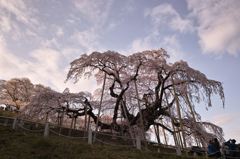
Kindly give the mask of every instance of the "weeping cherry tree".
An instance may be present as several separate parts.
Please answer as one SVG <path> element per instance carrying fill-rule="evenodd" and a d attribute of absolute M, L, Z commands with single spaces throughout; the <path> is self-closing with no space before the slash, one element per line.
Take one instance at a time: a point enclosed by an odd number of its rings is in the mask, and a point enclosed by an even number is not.
<path fill-rule="evenodd" d="M 201 102 L 205 103 L 207 107 L 212 106 L 212 97 L 218 95 L 224 106 L 224 94 L 221 82 L 209 79 L 201 72 L 192 68 L 184 61 L 178 61 L 174 63 L 166 62 L 169 56 L 163 48 L 158 50 L 149 50 L 132 54 L 127 56 L 113 51 L 107 51 L 102 53 L 98 52 L 93 52 L 90 54 L 84 54 L 79 58 L 73 61 L 67 76 L 67 80 L 73 79 L 77 83 L 81 78 L 95 76 L 97 83 L 103 83 L 105 77 L 104 91 L 98 91 L 98 96 L 103 95 L 103 99 L 102 104 L 103 108 L 108 108 L 106 113 L 110 116 L 112 120 L 111 124 L 108 123 L 98 122 L 97 117 L 91 110 L 87 112 L 94 120 L 96 124 L 103 129 L 113 129 L 116 131 L 124 130 L 129 131 L 132 126 L 140 127 L 145 131 L 149 130 L 152 125 L 157 125 L 173 134 L 176 131 L 170 126 L 170 122 L 159 122 L 163 119 L 167 121 L 171 121 L 174 127 L 181 127 L 180 131 L 185 131 L 185 134 L 193 134 L 201 138 L 203 142 L 211 136 L 215 136 L 222 140 L 223 133 L 221 128 L 211 123 L 203 123 L 198 120 L 201 118 L 193 119 L 192 113 L 197 116 L 194 106 Z M 118 122 L 119 117 L 121 117 L 127 122 Z M 197 127 L 193 123 L 202 123 Z M 180 111 L 181 117 L 176 114 Z M 186 95 L 188 100 L 186 101 Z M 179 108 L 177 110 L 177 104 Z"/>

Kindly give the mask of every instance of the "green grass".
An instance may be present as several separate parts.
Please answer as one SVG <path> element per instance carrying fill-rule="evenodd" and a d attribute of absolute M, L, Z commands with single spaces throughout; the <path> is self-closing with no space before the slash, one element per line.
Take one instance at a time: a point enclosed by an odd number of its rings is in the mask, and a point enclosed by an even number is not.
<path fill-rule="evenodd" d="M 45 138 L 40 134 L 28 134 L 24 132 L 20 131 L 16 131 L 6 127 L 0 125 L 0 159 L 182 159 L 189 159 L 193 157 L 181 157 L 174 155 L 168 155 L 163 152 L 169 153 L 169 149 L 161 149 L 161 153 L 152 152 L 148 151 L 139 151 L 134 148 L 120 147 L 109 146 L 97 144 L 92 145 L 88 145 L 86 141 L 76 140 L 72 140 L 56 136 L 52 136 Z M 17 114 L 13 112 L 1 111 L 0 109 L 0 116 L 4 116 L 13 117 Z M 151 149 L 153 147 L 148 147 Z"/>
<path fill-rule="evenodd" d="M 119 147 L 115 147 L 96 144 L 92 145 L 88 145 L 86 141 L 74 140 L 66 139 L 61 137 L 51 136 L 48 138 L 44 138 L 40 135 L 31 134 L 27 134 L 23 132 L 15 131 L 11 129 L 6 127 L 0 126 L 0 158 L 3 159 L 163 159 L 192 158 L 190 157 L 180 157 L 173 155 L 166 155 L 158 153 L 148 152 L 144 151 L 140 151 L 133 148 L 132 149 Z"/>

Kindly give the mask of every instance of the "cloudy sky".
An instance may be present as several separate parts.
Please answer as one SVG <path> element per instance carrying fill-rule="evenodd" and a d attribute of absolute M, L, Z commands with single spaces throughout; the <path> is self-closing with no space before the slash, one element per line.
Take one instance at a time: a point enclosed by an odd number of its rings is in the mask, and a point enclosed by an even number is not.
<path fill-rule="evenodd" d="M 72 91 L 87 90 L 92 91 L 95 86 L 91 80 L 84 80 L 75 85 L 72 82 L 64 83 L 70 62 L 84 53 L 89 53 L 96 50 L 99 51 L 114 50 L 126 54 L 149 49 L 165 48 L 171 56 L 172 61 L 181 59 L 185 60 L 194 68 L 199 70 L 204 73 L 210 78 L 223 82 L 226 98 L 226 105 L 224 109 L 217 101 L 215 105 L 207 111 L 204 107 L 198 108 L 204 120 L 210 121 L 223 127 L 226 139 L 235 138 L 240 143 L 240 118 L 238 117 L 240 112 L 240 84 L 239 86 L 240 78 L 240 35 L 240 0 L 234 0 L 145 0 L 57 0 L 0 0 L 0 79 L 8 80 L 14 77 L 29 77 L 33 83 L 41 83 L 59 91 L 63 91 L 65 87 L 69 87 Z"/>

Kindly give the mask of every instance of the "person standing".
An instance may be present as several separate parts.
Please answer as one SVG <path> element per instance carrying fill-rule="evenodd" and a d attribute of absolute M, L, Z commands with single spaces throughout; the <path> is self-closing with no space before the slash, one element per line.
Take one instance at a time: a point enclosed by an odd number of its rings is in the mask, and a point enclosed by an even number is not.
<path fill-rule="evenodd" d="M 208 157 L 213 158 L 220 158 L 221 157 L 220 146 L 220 145 L 218 141 L 217 143 L 214 138 L 213 140 L 210 140 L 208 146 L 207 150 L 208 154 Z M 217 145 L 218 143 L 219 145 Z"/>

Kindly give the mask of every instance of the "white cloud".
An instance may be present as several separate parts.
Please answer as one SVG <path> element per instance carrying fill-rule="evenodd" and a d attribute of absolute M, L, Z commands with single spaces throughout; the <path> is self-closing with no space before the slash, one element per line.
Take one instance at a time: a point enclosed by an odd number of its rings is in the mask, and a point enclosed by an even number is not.
<path fill-rule="evenodd" d="M 171 35 L 169 36 L 165 36 L 163 39 L 162 44 L 163 46 L 170 56 L 170 62 L 174 62 L 183 58 L 184 52 L 181 51 L 181 46 L 179 41 L 178 40 L 176 35 Z"/>
<path fill-rule="evenodd" d="M 86 20 L 94 24 L 95 24 L 96 28 L 98 26 L 102 26 L 105 22 L 108 16 L 108 15 L 110 8 L 111 5 L 113 1 L 111 0 L 100 0 L 102 1 L 96 0 L 90 0 L 92 1 L 86 0 L 74 0 L 74 4 L 75 6 L 85 19 Z"/>
<path fill-rule="evenodd" d="M 18 77 L 26 77 L 30 78 L 32 82 L 37 83 L 41 83 L 50 86 L 55 88 L 53 89 L 62 89 L 62 85 L 65 77 L 60 73 L 61 71 L 59 68 L 58 63 L 59 65 L 59 59 L 58 54 L 56 51 L 49 49 L 40 49 L 33 51 L 31 60 L 27 60 L 23 58 L 17 56 L 11 53 L 2 42 L 0 45 L 0 69 L 1 79 L 8 79 Z"/>
<path fill-rule="evenodd" d="M 165 36 L 163 40 L 163 45 L 172 46 L 176 47 L 174 48 L 179 48 L 180 46 L 179 42 L 176 37 L 176 35 L 173 35 L 169 36 Z"/>
<path fill-rule="evenodd" d="M 40 47 L 47 48 L 59 48 L 60 46 L 58 42 L 57 38 L 54 38 L 50 39 L 44 39 L 40 40 L 42 41 L 40 45 L 42 46 Z"/>
<path fill-rule="evenodd" d="M 81 21 L 86 21 L 89 23 L 84 23 L 88 25 L 85 29 L 79 30 L 81 29 L 76 29 L 70 37 L 71 42 L 76 46 L 78 47 L 80 51 L 87 52 L 89 52 L 97 50 L 101 50 L 101 48 L 99 40 L 102 36 L 103 32 L 106 31 L 106 27 L 110 29 L 115 27 L 113 22 L 111 26 L 107 24 L 108 22 L 107 20 L 109 16 L 111 7 L 113 2 L 112 0 L 101 0 L 103 1 L 94 0 L 88 1 L 90 0 L 74 0 L 73 3 L 78 12 L 80 13 L 79 16 L 81 19 Z"/>
<path fill-rule="evenodd" d="M 34 58 L 36 65 L 42 67 L 42 69 L 51 70 L 56 70 L 58 69 L 58 65 L 60 60 L 60 53 L 55 50 L 48 48 L 39 48 L 41 49 L 34 50 L 31 54 L 32 57 Z"/>
<path fill-rule="evenodd" d="M 136 1 L 134 0 L 130 0 L 126 1 L 123 2 L 125 2 L 124 6 L 121 7 L 121 13 L 119 13 L 123 16 L 127 16 L 136 10 L 136 3 L 135 5 Z"/>
<path fill-rule="evenodd" d="M 73 31 L 65 30 L 64 26 L 60 26 L 53 23 L 49 25 L 54 27 L 53 32 L 48 31 L 53 28 L 48 28 L 49 24 L 39 20 L 43 16 L 38 14 L 42 12 L 41 8 L 35 8 L 32 2 L 21 0 L 17 1 L 13 0 L 6 1 L 0 0 L 0 75 L 0 79 L 5 79 L 5 80 L 16 77 L 27 77 L 34 83 L 40 83 L 49 86 L 58 91 L 62 91 L 65 87 L 69 87 L 71 91 L 77 92 L 78 91 L 93 91 L 96 86 L 92 79 L 88 80 L 81 80 L 76 85 L 71 82 L 64 83 L 69 66 L 65 64 L 71 61 L 84 51 L 94 50 L 98 45 L 98 40 L 101 28 L 105 21 L 108 15 L 110 3 L 106 1 L 106 3 L 98 2 L 90 2 L 86 1 L 84 7 L 80 10 L 82 2 L 78 2 L 79 12 L 83 12 L 86 18 L 90 19 L 93 24 L 83 31 L 78 28 L 73 29 Z M 22 57 L 20 52 L 16 51 L 14 47 L 8 40 L 8 35 L 12 35 L 10 37 L 21 45 L 22 43 L 27 53 Z M 39 44 L 36 46 L 29 46 L 24 44 L 25 41 L 30 41 L 32 40 Z M 67 44 L 61 45 L 61 39 L 68 37 L 66 41 Z M 16 52 L 11 52 L 10 49 L 14 50 Z M 91 11 L 88 13 L 88 8 Z M 59 51 L 60 47 L 62 51 Z"/>
<path fill-rule="evenodd" d="M 169 4 L 161 4 L 151 9 L 147 9 L 144 14 L 146 18 L 150 17 L 151 21 L 151 27 L 149 30 L 149 34 L 146 36 L 142 38 L 136 38 L 132 43 L 130 47 L 130 52 L 135 52 L 139 51 L 163 48 L 167 51 L 170 56 L 170 62 L 178 60 L 182 57 L 184 53 L 181 51 L 181 47 L 180 43 L 178 39 L 177 33 L 181 33 L 192 32 L 193 30 L 192 22 L 190 20 L 182 18 L 178 12 Z M 175 33 L 167 34 L 162 34 L 162 31 L 166 31 L 169 27 Z"/>
<path fill-rule="evenodd" d="M 190 20 L 182 18 L 178 12 L 169 4 L 162 4 L 150 9 L 146 10 L 145 12 L 145 16 L 148 17 L 148 16 L 152 18 L 151 19 L 155 27 L 155 29 L 160 29 L 168 26 L 175 31 L 184 32 L 192 32 L 193 30 L 192 23 Z"/>
<path fill-rule="evenodd" d="M 134 42 L 132 42 L 129 50 L 123 52 L 132 52 L 130 53 L 137 52 L 147 50 L 158 49 L 162 48 L 166 50 L 170 56 L 170 62 L 172 62 L 181 59 L 184 53 L 181 51 L 181 47 L 176 35 L 172 35 L 166 36 L 161 39 L 159 38 L 153 33 L 154 34 L 149 34 L 149 35 L 143 38 L 139 38 L 132 41 Z"/>
<path fill-rule="evenodd" d="M 14 0 L 0 0 L 0 33 L 1 35 L 6 34 L 11 34 L 11 36 L 7 35 L 10 38 L 17 41 L 18 40 L 24 40 L 27 36 L 37 38 L 36 33 L 42 26 L 38 20 L 36 16 L 37 11 L 32 7 L 32 2 L 21 0 L 16 1 Z"/>
<path fill-rule="evenodd" d="M 132 42 L 130 51 L 133 52 L 143 51 L 145 50 L 154 49 L 153 45 L 151 43 L 152 37 L 150 36 L 148 36 L 144 38 L 139 38 L 132 41 L 134 42 Z"/>
<path fill-rule="evenodd" d="M 56 34 L 59 38 L 60 37 L 64 35 L 63 28 L 59 27 L 56 27 Z"/>
<path fill-rule="evenodd" d="M 232 115 L 228 114 L 220 114 L 218 115 L 212 116 L 210 120 L 217 125 L 227 125 L 235 120 L 233 119 L 237 117 L 238 116 L 231 114 Z"/>
<path fill-rule="evenodd" d="M 27 6 L 26 4 L 27 3 L 22 0 L 14 1 L 16 0 L 0 0 L 0 7 L 2 10 L 2 11 L 4 10 L 9 13 L 15 16 L 16 20 L 25 24 L 29 26 L 33 24 L 38 24 L 38 21 L 34 18 L 32 16 L 32 9 Z"/>
<path fill-rule="evenodd" d="M 12 29 L 11 22 L 9 19 L 9 18 L 2 16 L 0 16 L 0 30 L 3 32 L 8 32 Z"/>
<path fill-rule="evenodd" d="M 4 38 L 0 36 L 0 76 L 1 74 L 0 78 L 3 79 L 8 79 L 12 77 L 14 77 L 13 74 L 16 77 L 20 77 L 18 75 L 21 73 L 23 72 L 21 71 L 27 69 L 27 62 L 21 60 L 11 53 L 9 51 L 6 47 L 6 43 Z"/>
<path fill-rule="evenodd" d="M 97 34 L 95 29 L 92 28 L 87 30 L 81 31 L 76 31 L 70 38 L 73 42 L 80 46 L 82 49 L 83 50 L 87 52 L 91 51 L 95 51 L 95 48 L 96 50 L 99 44 L 98 42 L 99 34 Z"/>
<path fill-rule="evenodd" d="M 79 49 L 76 48 L 66 47 L 61 50 L 61 51 L 64 57 L 67 61 L 72 61 L 77 58 L 78 58 L 79 55 L 80 57 Z"/>
<path fill-rule="evenodd" d="M 197 18 L 197 23 L 198 23 L 197 27 L 199 39 L 199 43 L 202 49 L 206 53 L 213 53 L 217 54 L 228 53 L 233 55 L 237 55 L 240 50 L 240 20 L 239 22 L 240 16 L 239 10 L 240 4 L 240 0 L 211 0 L 207 1 L 201 0 L 187 0 L 189 10 L 191 10 L 191 15 Z"/>
<path fill-rule="evenodd" d="M 40 48 L 35 50 L 31 52 L 31 59 L 28 60 L 17 56 L 13 54 L 7 49 L 6 44 L 4 38 L 0 37 L 0 79 L 4 79 L 6 80 L 17 77 L 28 77 L 34 84 L 40 83 L 44 85 L 49 86 L 54 89 L 58 91 L 63 91 L 68 86 L 72 92 L 87 91 L 92 91 L 96 88 L 96 84 L 93 79 L 88 80 L 86 79 L 81 80 L 76 85 L 71 82 L 64 83 L 67 73 L 68 69 L 60 67 L 61 63 L 64 58 L 61 53 L 55 50 L 48 48 Z"/>

